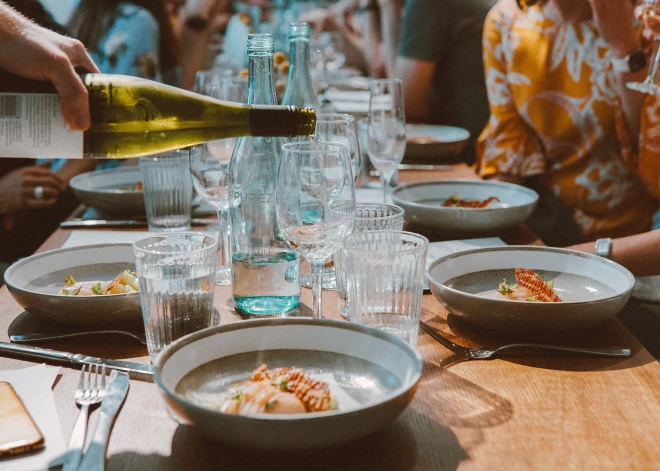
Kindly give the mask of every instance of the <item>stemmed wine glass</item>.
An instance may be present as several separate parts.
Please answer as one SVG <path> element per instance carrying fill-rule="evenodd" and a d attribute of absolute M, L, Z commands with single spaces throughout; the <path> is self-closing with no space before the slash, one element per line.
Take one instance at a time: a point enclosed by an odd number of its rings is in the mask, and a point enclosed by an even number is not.
<path fill-rule="evenodd" d="M 648 70 L 647 78 L 642 82 L 627 82 L 627 88 L 644 93 L 657 95 L 660 94 L 660 84 L 657 83 L 658 79 L 658 67 L 660 64 L 660 48 L 658 46 L 652 62 Z M 642 10 L 642 20 L 647 16 L 656 16 L 660 15 L 660 0 L 644 0 L 640 6 Z M 656 44 L 656 46 L 660 39 L 654 34 L 653 39 Z"/>
<path fill-rule="evenodd" d="M 323 141 L 343 143 L 348 149 L 353 175 L 354 182 L 356 185 L 361 169 L 361 155 L 358 136 L 353 116 L 347 114 L 333 113 L 321 113 L 317 115 L 315 139 Z M 326 264 L 323 271 L 323 289 L 331 290 L 336 289 L 336 280 L 334 266 L 331 257 Z M 307 287 L 311 287 L 311 274 L 305 274 L 301 279 L 301 285 Z"/>
<path fill-rule="evenodd" d="M 355 219 L 355 188 L 347 146 L 340 143 L 320 141 L 307 141 L 285 144 L 282 149 L 276 193 L 277 221 L 280 232 L 289 245 L 306 258 L 310 266 L 312 284 L 313 304 L 313 316 L 321 319 L 322 277 L 324 264 L 332 254 L 341 248 L 343 240 L 352 232 Z"/>
<path fill-rule="evenodd" d="M 229 165 L 234 147 L 237 139 L 229 138 L 209 142 L 205 144 L 192 147 L 190 151 L 190 167 L 194 186 L 197 192 L 216 209 L 218 215 L 219 227 L 218 245 L 220 256 L 217 264 L 215 282 L 219 285 L 227 285 L 232 284 L 230 228 L 228 194 L 229 172 Z M 233 87 L 230 81 L 219 72 L 215 71 L 201 71 L 197 73 L 195 91 L 219 99 L 240 102 L 244 101 L 240 95 L 241 91 Z"/>
<path fill-rule="evenodd" d="M 405 115 L 402 83 L 400 79 L 380 79 L 371 81 L 370 90 L 369 110 L 367 128 L 368 155 L 372 164 L 380 173 L 384 185 L 383 202 L 387 202 L 388 189 L 392 178 L 405 153 L 406 141 L 406 132 Z"/>

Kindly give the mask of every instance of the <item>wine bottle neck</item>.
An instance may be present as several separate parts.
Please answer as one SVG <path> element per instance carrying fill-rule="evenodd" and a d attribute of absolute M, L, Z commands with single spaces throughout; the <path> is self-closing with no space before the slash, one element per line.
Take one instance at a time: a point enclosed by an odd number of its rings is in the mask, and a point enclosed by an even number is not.
<path fill-rule="evenodd" d="M 257 104 L 272 105 L 276 104 L 273 58 L 273 54 L 262 54 L 260 55 L 252 54 L 249 57 L 248 74 L 248 104 Z"/>

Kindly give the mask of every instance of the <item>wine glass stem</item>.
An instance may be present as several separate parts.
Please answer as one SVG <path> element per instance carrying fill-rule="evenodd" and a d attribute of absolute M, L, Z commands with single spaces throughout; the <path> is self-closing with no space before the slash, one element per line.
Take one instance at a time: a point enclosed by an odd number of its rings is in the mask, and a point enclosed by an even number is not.
<path fill-rule="evenodd" d="M 219 231 L 218 240 L 219 247 L 218 248 L 220 257 L 218 261 L 219 263 L 219 267 L 231 269 L 231 258 L 230 221 L 228 209 L 217 209 Z"/>
<path fill-rule="evenodd" d="M 653 61 L 649 69 L 647 80 L 650 83 L 655 83 L 656 76 L 659 63 L 660 65 L 660 41 L 656 40 L 654 42 L 655 50 L 656 50 Z"/>
<path fill-rule="evenodd" d="M 310 262 L 312 297 L 313 298 L 312 303 L 313 317 L 318 319 L 322 318 L 322 291 L 323 269 L 325 262 L 324 260 L 315 260 Z"/>

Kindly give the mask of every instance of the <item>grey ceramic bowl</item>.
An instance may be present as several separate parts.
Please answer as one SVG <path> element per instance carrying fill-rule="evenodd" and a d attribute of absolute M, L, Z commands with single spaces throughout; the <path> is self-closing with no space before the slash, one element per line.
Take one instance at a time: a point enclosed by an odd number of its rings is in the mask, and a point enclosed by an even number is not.
<path fill-rule="evenodd" d="M 406 209 L 406 220 L 446 233 L 474 234 L 501 231 L 521 224 L 532 214 L 538 200 L 538 194 L 529 188 L 504 182 L 464 179 L 447 179 L 403 184 L 396 187 L 393 192 L 393 203 Z M 475 209 L 442 207 L 441 203 L 456 193 L 463 199 L 471 200 L 475 199 L 484 200 L 491 196 L 495 196 L 508 207 Z"/>
<path fill-rule="evenodd" d="M 101 244 L 58 249 L 36 254 L 18 261 L 8 268 L 4 277 L 8 288 L 17 303 L 29 312 L 51 322 L 87 326 L 134 325 L 142 321 L 139 293 L 96 296 L 71 296 L 58 294 L 62 287 L 67 276 L 71 275 L 78 281 L 110 281 L 125 269 L 135 270 L 135 261 L 132 244 Z"/>
<path fill-rule="evenodd" d="M 427 273 L 432 293 L 449 312 L 474 325 L 487 330 L 502 333 L 524 333 L 540 337 L 570 334 L 598 324 L 614 316 L 625 306 L 631 295 L 636 279 L 625 267 L 601 257 L 566 249 L 530 246 L 506 246 L 471 250 L 439 258 L 430 265 Z M 515 283 L 514 270 L 518 266 L 535 270 L 545 282 L 554 280 L 554 290 L 564 301 L 552 303 L 517 301 L 487 298 L 477 294 L 498 289 L 498 285 L 505 277 L 509 283 Z"/>
<path fill-rule="evenodd" d="M 416 350 L 401 339 L 385 332 L 356 324 L 338 321 L 297 318 L 252 320 L 206 329 L 186 336 L 166 347 L 156 359 L 155 380 L 175 418 L 182 423 L 193 425 L 202 433 L 212 439 L 241 447 L 280 450 L 292 450 L 332 446 L 364 436 L 381 428 L 396 418 L 412 399 L 421 377 L 423 362 Z M 249 378 L 253 370 L 262 364 L 270 366 L 298 366 L 313 375 L 334 378 L 331 389 L 338 399 L 339 409 L 325 412 L 300 414 L 242 416 L 222 413 L 204 406 L 205 400 L 212 400 L 231 383 Z"/>
<path fill-rule="evenodd" d="M 101 213 L 128 217 L 145 215 L 145 209 L 143 191 L 134 189 L 135 185 L 142 180 L 140 168 L 136 166 L 127 166 L 113 169 L 95 171 L 81 174 L 71 179 L 70 185 L 74 193 L 80 201 L 88 207 L 92 207 Z"/>
<path fill-rule="evenodd" d="M 427 163 L 436 163 L 443 160 L 447 161 L 458 157 L 465 147 L 470 137 L 470 132 L 462 128 L 450 126 L 419 124 L 407 124 L 406 129 L 407 138 L 405 159 L 407 162 L 412 161 L 417 161 Z"/>

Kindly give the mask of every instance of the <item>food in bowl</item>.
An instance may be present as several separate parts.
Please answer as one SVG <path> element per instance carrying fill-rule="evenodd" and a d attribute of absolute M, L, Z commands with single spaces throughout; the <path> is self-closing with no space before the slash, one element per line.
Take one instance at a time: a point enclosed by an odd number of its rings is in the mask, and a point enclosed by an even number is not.
<path fill-rule="evenodd" d="M 268 414 L 295 414 L 313 412 L 320 412 L 337 409 L 337 401 L 331 394 L 328 383 L 312 377 L 300 368 L 294 367 L 290 368 L 284 367 L 268 369 L 267 365 L 262 365 L 253 371 L 249 379 L 232 384 L 225 390 L 219 393 L 216 400 L 205 400 L 201 405 L 225 413 L 243 415 Z"/>
<path fill-rule="evenodd" d="M 515 301 L 536 302 L 561 302 L 562 300 L 554 290 L 554 280 L 544 281 L 534 270 L 517 267 L 515 271 L 516 284 L 511 284 L 505 279 L 498 285 L 498 289 L 480 293 L 480 295 L 497 299 L 503 299 Z"/>
<path fill-rule="evenodd" d="M 494 195 L 482 200 L 474 199 L 476 200 L 467 200 L 460 197 L 458 193 L 454 193 L 441 204 L 442 207 L 453 208 L 483 209 L 486 208 L 505 208 L 509 206 Z"/>
<path fill-rule="evenodd" d="M 107 295 L 133 293 L 139 291 L 138 279 L 135 272 L 126 269 L 111 281 L 93 281 L 77 282 L 71 274 L 65 280 L 65 287 L 61 289 L 60 294 L 72 296 L 86 296 Z"/>
<path fill-rule="evenodd" d="M 143 191 L 143 184 L 140 180 L 134 184 L 128 184 L 120 185 L 117 189 L 120 191 Z"/>

